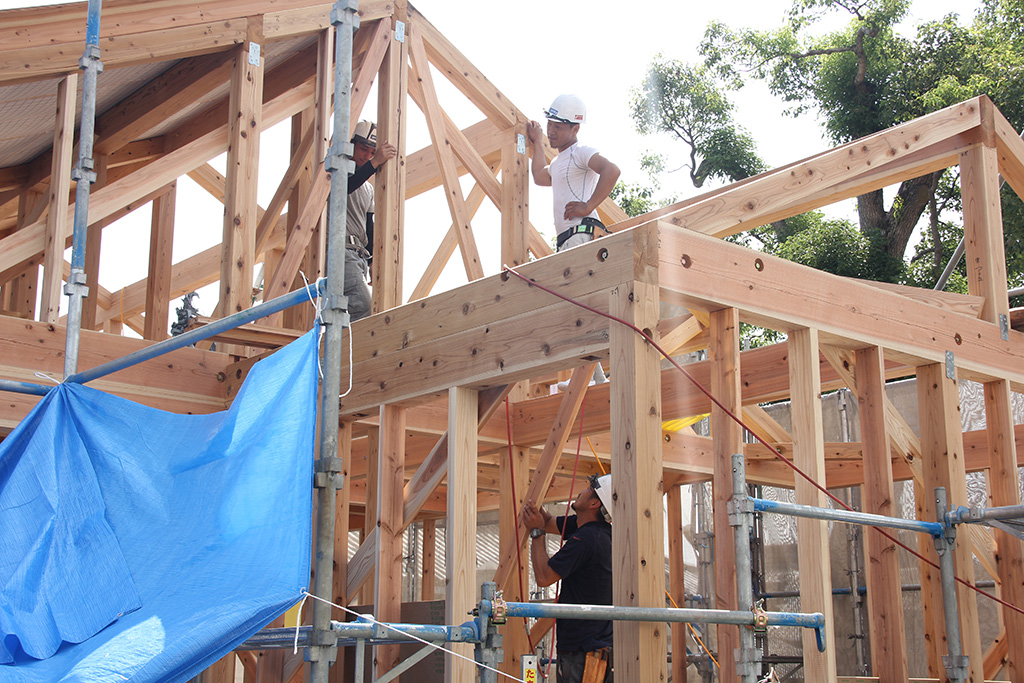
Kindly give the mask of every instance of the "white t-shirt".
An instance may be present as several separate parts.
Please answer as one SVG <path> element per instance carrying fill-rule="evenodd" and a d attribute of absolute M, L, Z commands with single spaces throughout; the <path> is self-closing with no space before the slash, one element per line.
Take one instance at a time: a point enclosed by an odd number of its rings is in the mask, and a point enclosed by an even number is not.
<path fill-rule="evenodd" d="M 347 199 L 347 219 L 346 224 L 347 234 L 354 237 L 362 247 L 367 247 L 366 221 L 368 213 L 374 213 L 374 194 L 373 179 L 371 178 L 350 194 Z"/>
<path fill-rule="evenodd" d="M 552 182 L 554 223 L 557 233 L 580 224 L 580 218 L 568 219 L 563 218 L 566 204 L 576 201 L 585 202 L 591 198 L 600 176 L 588 166 L 589 162 L 598 150 L 577 143 L 558 154 L 548 167 Z M 597 219 L 597 214 L 594 210 L 589 215 Z"/>

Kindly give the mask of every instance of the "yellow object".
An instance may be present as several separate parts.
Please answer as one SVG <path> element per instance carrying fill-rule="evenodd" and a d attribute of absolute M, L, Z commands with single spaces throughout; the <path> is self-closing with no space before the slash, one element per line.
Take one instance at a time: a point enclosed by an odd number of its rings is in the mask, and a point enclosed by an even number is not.
<path fill-rule="evenodd" d="M 662 427 L 662 431 L 668 431 L 677 432 L 687 427 L 697 423 L 704 419 L 708 414 L 699 415 L 663 422 Z"/>

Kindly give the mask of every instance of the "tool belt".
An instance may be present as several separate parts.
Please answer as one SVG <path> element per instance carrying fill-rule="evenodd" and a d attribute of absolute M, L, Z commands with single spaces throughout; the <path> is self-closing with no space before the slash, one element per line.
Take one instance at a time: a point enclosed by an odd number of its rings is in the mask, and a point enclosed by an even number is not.
<path fill-rule="evenodd" d="M 606 233 L 610 233 L 606 226 L 599 220 L 588 216 L 581 219 L 581 223 L 562 232 L 556 237 L 556 249 L 560 249 L 565 242 L 571 237 L 576 234 L 589 234 L 593 235 L 595 227 L 602 229 Z"/>
<path fill-rule="evenodd" d="M 371 257 L 370 252 L 358 240 L 354 235 L 347 235 L 345 240 L 346 248 L 352 250 L 358 254 L 363 258 L 369 260 Z"/>
<path fill-rule="evenodd" d="M 603 683 L 605 680 L 609 663 L 609 657 L 610 653 L 609 648 L 603 648 L 599 650 L 586 653 L 585 664 L 582 679 L 582 683 Z"/>

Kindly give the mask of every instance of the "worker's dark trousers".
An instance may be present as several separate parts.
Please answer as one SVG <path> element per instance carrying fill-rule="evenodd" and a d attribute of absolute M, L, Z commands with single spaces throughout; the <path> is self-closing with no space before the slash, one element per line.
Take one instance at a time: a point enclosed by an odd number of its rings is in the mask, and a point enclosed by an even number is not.
<path fill-rule="evenodd" d="M 587 652 L 568 652 L 558 651 L 557 656 L 557 683 L 582 683 L 583 679 Z M 613 683 L 613 661 L 611 648 L 608 648 L 608 666 L 603 683 Z"/>

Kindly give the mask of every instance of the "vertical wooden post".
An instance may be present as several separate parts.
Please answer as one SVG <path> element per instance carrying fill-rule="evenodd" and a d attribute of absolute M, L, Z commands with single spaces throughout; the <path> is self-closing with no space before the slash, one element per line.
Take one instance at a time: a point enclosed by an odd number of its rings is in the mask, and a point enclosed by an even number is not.
<path fill-rule="evenodd" d="M 985 384 L 986 429 L 990 455 L 990 468 L 988 474 L 988 484 L 993 506 L 1014 506 L 1020 504 L 1019 479 L 1009 383 L 1005 380 L 996 380 Z M 1024 551 L 1019 540 L 1002 531 L 996 530 L 998 569 L 1003 600 L 1013 605 L 1024 605 Z M 1013 610 L 1001 607 L 1009 647 L 1007 669 L 1009 679 L 1015 683 L 1024 683 L 1024 620 L 1024 616 Z"/>
<path fill-rule="evenodd" d="M 797 519 L 799 576 L 802 612 L 822 612 L 825 618 L 825 653 L 818 652 L 814 633 L 806 629 L 802 635 L 805 676 L 807 680 L 831 681 L 836 679 L 835 640 L 827 523 L 819 520 Z M 825 483 L 824 442 L 822 420 L 818 337 L 817 330 L 805 328 L 790 333 L 788 345 L 795 464 L 815 482 Z M 827 507 L 827 497 L 799 475 L 795 477 L 795 497 L 798 504 Z"/>
<path fill-rule="evenodd" d="M 350 479 L 352 451 L 352 423 L 347 421 L 340 423 L 338 437 L 338 456 L 342 459 L 344 486 L 336 492 L 334 563 L 332 601 L 336 604 L 348 606 L 349 602 L 347 590 L 348 548 L 348 540 L 350 528 L 350 514 L 351 484 Z M 329 671 L 329 683 L 343 683 L 345 670 L 345 648 L 338 648 L 337 659 Z"/>
<path fill-rule="evenodd" d="M 867 560 L 867 591 L 870 620 L 870 645 L 873 675 L 887 681 L 907 681 L 909 676 L 902 604 L 901 581 L 896 545 L 873 529 L 864 529 L 865 556 Z M 856 351 L 857 386 L 864 465 L 864 512 L 887 516 L 898 516 L 894 507 L 894 492 L 890 445 L 885 416 L 884 358 L 879 346 Z"/>
<path fill-rule="evenodd" d="M 262 124 L 262 106 L 264 51 L 262 15 L 248 19 L 246 43 L 236 49 L 229 93 L 229 129 L 225 197 L 225 209 L 220 276 L 220 301 L 217 313 L 222 317 L 250 307 L 253 278 L 255 232 L 258 222 L 256 197 L 259 159 L 259 147 Z M 258 47 L 260 56 L 253 65 L 250 59 L 252 46 Z"/>
<path fill-rule="evenodd" d="M 526 121 L 517 121 L 515 126 L 507 134 L 509 138 L 501 149 L 502 176 L 502 231 L 501 254 L 502 263 L 515 267 L 528 261 L 529 198 L 528 158 L 526 154 Z M 523 146 L 520 152 L 519 139 L 523 139 Z"/>
<path fill-rule="evenodd" d="M 77 93 L 78 75 L 76 71 L 64 77 L 58 85 L 49 194 L 49 208 L 46 221 L 46 244 L 44 258 L 40 321 L 55 323 L 59 318 L 59 310 L 67 236 L 69 231 L 69 201 L 73 160 L 75 102 Z"/>
<path fill-rule="evenodd" d="M 677 484 L 669 488 L 667 496 L 669 551 L 670 593 L 675 605 L 681 608 L 685 607 L 684 570 L 682 515 L 682 485 Z M 686 635 L 686 623 L 673 623 L 671 627 L 672 649 L 672 683 L 687 683 Z"/>
<path fill-rule="evenodd" d="M 609 330 L 610 355 L 616 376 L 611 386 L 611 425 L 613 508 L 613 601 L 615 605 L 657 607 L 664 606 L 664 529 L 662 480 L 660 355 L 633 330 L 613 323 Z M 666 624 L 616 621 L 614 625 L 616 679 L 624 681 L 663 681 L 668 678 Z M 659 313 L 659 292 L 657 283 L 636 280 L 621 284 L 610 291 L 610 312 L 655 337 Z M 637 262 L 642 265 L 650 256 L 643 244 L 638 244 Z"/>
<path fill-rule="evenodd" d="M 403 552 L 405 433 L 406 413 L 404 408 L 385 405 L 380 407 L 380 449 L 378 465 L 377 518 L 378 560 L 375 566 L 374 609 L 378 619 L 384 622 L 401 622 Z M 379 677 L 396 666 L 400 659 L 398 645 L 384 645 L 375 647 L 374 678 Z"/>
<path fill-rule="evenodd" d="M 5 307 L 30 319 L 36 318 L 37 292 L 40 268 L 37 262 L 29 266 L 19 274 L 4 284 Z M 35 220 L 38 211 L 47 202 L 42 193 L 30 189 L 22 192 L 19 197 L 18 212 L 18 229 L 22 228 Z"/>
<path fill-rule="evenodd" d="M 716 405 L 712 405 L 711 428 L 714 450 L 713 513 L 715 572 L 715 609 L 738 610 L 733 529 L 729 524 L 727 506 L 732 494 L 732 454 L 742 452 L 742 428 Z M 711 392 L 720 402 L 736 415 L 740 415 L 742 410 L 740 378 L 739 327 L 738 311 L 734 309 L 722 309 L 711 313 L 710 326 Z M 717 645 L 720 681 L 736 681 L 735 651 L 739 646 L 739 629 L 734 626 L 719 625 L 717 629 Z"/>
<path fill-rule="evenodd" d="M 449 390 L 449 405 L 446 543 L 446 623 L 458 623 L 474 608 L 478 592 L 476 571 L 477 501 L 476 497 L 478 418 L 478 391 L 456 386 Z M 470 683 L 476 680 L 475 666 L 446 654 L 445 683 Z M 465 645 L 452 645 L 452 651 L 472 658 L 472 647 Z"/>
<path fill-rule="evenodd" d="M 211 683 L 234 683 L 235 679 L 235 668 L 236 656 L 234 652 L 230 652 L 210 666 L 204 673 L 203 677 L 204 683 L 208 680 Z"/>
<path fill-rule="evenodd" d="M 436 600 L 436 519 L 431 518 L 422 520 L 423 534 L 423 547 L 421 577 L 421 601 L 427 601 Z"/>
<path fill-rule="evenodd" d="M 960 157 L 962 201 L 964 222 L 965 250 L 969 293 L 985 297 L 981 317 L 985 320 L 998 323 L 1000 315 L 1008 316 L 1009 309 L 1001 210 L 997 152 L 994 146 L 979 145 L 961 153 Z"/>
<path fill-rule="evenodd" d="M 918 407 L 920 415 L 921 445 L 925 492 L 932 492 L 938 485 L 946 488 L 950 506 L 968 505 L 957 380 L 946 377 L 944 365 L 935 363 L 917 368 Z M 980 640 L 977 606 L 977 593 L 958 583 L 957 594 L 963 653 L 969 657 L 970 665 L 969 675 L 973 681 L 983 681 L 983 653 Z M 958 543 L 954 554 L 956 576 L 974 585 L 973 557 L 970 544 Z M 933 551 L 929 559 L 937 560 Z M 931 573 L 938 580 L 938 571 Z M 934 593 L 941 596 L 941 587 Z"/>
<path fill-rule="evenodd" d="M 287 225 L 287 234 L 291 234 L 300 214 L 302 201 L 308 194 L 312 181 L 315 163 L 324 157 L 311 156 L 300 172 L 288 200 Z M 293 158 L 298 149 L 310 118 L 315 115 L 311 107 L 292 116 L 290 120 L 290 154 Z M 293 306 L 281 313 L 281 325 L 288 329 L 308 329 L 312 313 L 307 306 Z M 264 261 L 264 294 L 266 299 L 266 292 L 270 279 L 275 272 L 283 255 L 283 249 L 276 249 L 266 255 Z M 292 289 L 302 285 L 301 275 L 295 274 Z M 308 253 L 301 266 L 304 273 L 308 271 Z M 271 324 L 273 317 L 268 319 L 266 324 Z"/>
<path fill-rule="evenodd" d="M 406 114 L 409 69 L 407 41 L 398 42 L 392 31 L 387 53 L 381 65 L 378 82 L 378 145 L 387 142 L 397 147 L 397 156 L 383 167 L 375 177 L 375 204 L 374 257 L 372 273 L 373 297 L 372 311 L 376 313 L 400 305 L 402 301 L 402 252 L 404 237 Z M 394 4 L 393 21 L 408 22 L 406 0 L 397 0 Z"/>
<path fill-rule="evenodd" d="M 169 186 L 169 191 L 153 200 L 146 299 L 144 338 L 155 341 L 164 340 L 168 335 L 169 300 L 171 279 L 173 238 L 174 232 L 176 192 L 176 181 Z"/>
<path fill-rule="evenodd" d="M 529 482 L 529 452 L 527 448 L 513 445 L 510 453 L 502 452 L 500 456 L 500 486 L 499 549 L 518 543 L 518 536 L 526 532 L 517 525 L 518 515 L 523 503 Z M 520 660 L 522 655 L 530 652 L 529 640 L 524 627 L 524 619 L 511 619 L 502 629 L 505 657 L 499 668 L 507 674 L 518 677 L 521 670 Z M 526 579 L 520 576 L 517 562 L 517 570 L 509 582 L 505 594 L 507 601 L 527 601 L 529 596 L 523 593 Z M 521 570 L 528 578 L 530 562 L 529 555 L 524 552 Z M 517 387 L 509 397 L 517 394 L 525 399 L 525 391 Z"/>
<path fill-rule="evenodd" d="M 365 492 L 363 534 L 361 540 L 369 538 L 376 528 L 378 523 L 377 514 L 377 505 L 379 485 L 378 480 L 380 453 L 380 427 L 369 427 L 367 431 L 366 462 L 366 487 Z M 361 590 L 359 603 L 368 604 L 373 602 L 375 575 L 370 575 Z"/>

